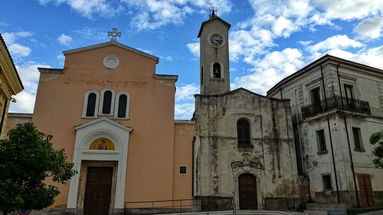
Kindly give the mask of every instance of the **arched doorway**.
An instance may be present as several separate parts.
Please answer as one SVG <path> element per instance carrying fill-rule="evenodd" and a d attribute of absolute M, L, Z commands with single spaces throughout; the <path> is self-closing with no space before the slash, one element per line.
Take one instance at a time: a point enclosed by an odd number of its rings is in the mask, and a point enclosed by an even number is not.
<path fill-rule="evenodd" d="M 240 209 L 257 209 L 257 195 L 256 182 L 256 178 L 255 176 L 251 174 L 245 173 L 246 174 L 241 174 L 239 177 L 239 199 Z"/>

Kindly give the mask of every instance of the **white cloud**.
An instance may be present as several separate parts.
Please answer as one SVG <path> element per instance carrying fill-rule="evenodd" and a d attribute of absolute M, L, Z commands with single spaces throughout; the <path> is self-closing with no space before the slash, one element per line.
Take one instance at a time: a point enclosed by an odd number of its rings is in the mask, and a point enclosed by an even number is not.
<path fill-rule="evenodd" d="M 260 29 L 254 28 L 248 31 L 246 30 L 239 30 L 231 32 L 229 37 L 230 37 L 229 45 L 230 55 L 230 59 L 234 61 L 240 60 L 240 57 L 244 57 L 245 62 L 253 65 L 252 63 L 254 59 L 257 55 L 265 53 L 264 49 L 267 47 L 270 47 L 274 45 L 272 38 L 272 33 L 265 29 Z"/>
<path fill-rule="evenodd" d="M 72 41 L 73 40 L 72 37 L 69 36 L 64 34 L 61 34 L 57 39 L 58 42 L 62 45 L 66 46 L 70 45 L 70 44 Z"/>
<path fill-rule="evenodd" d="M 194 102 L 187 103 L 177 104 L 175 106 L 175 118 L 178 119 L 191 119 L 193 115 L 195 107 L 195 106 Z"/>
<path fill-rule="evenodd" d="M 24 91 L 21 92 L 14 97 L 16 99 L 16 103 L 11 103 L 10 108 L 10 112 L 25 113 L 32 113 L 34 108 L 35 99 L 35 95 L 24 90 Z"/>
<path fill-rule="evenodd" d="M 353 53 L 342 50 L 337 49 L 335 50 L 330 50 L 328 53 L 335 56 L 353 61 L 354 61 L 374 67 L 378 68 L 383 69 L 383 46 L 379 46 L 377 47 L 376 47 L 360 51 L 356 53 Z"/>
<path fill-rule="evenodd" d="M 200 55 L 200 46 L 199 42 L 195 42 L 197 43 L 189 43 L 188 42 L 187 47 L 192 54 L 197 57 L 201 56 Z"/>
<path fill-rule="evenodd" d="M 197 85 L 193 84 L 188 84 L 186 85 L 177 87 L 176 91 L 176 95 L 175 98 L 176 102 L 187 101 L 195 100 L 194 99 L 194 94 L 196 94 L 199 92 L 199 88 Z"/>
<path fill-rule="evenodd" d="M 31 37 L 33 35 L 29 32 L 26 32 L 22 31 L 20 32 L 9 32 L 2 34 L 3 37 L 7 45 L 10 52 L 13 56 L 14 57 L 24 57 L 28 56 L 31 52 L 31 49 L 28 47 L 17 42 L 17 40 L 19 40 L 23 38 Z"/>
<path fill-rule="evenodd" d="M 309 41 L 298 41 L 297 43 L 305 47 L 309 45 L 314 41 L 310 40 L 307 40 Z"/>
<path fill-rule="evenodd" d="M 251 74 L 236 78 L 233 83 L 232 86 L 233 89 L 241 87 L 244 87 L 251 90 L 261 94 L 266 94 L 266 91 L 269 89 L 279 81 L 288 75 L 289 75 L 296 71 L 304 65 L 303 57 L 300 51 L 296 49 L 288 48 L 281 51 L 274 51 L 267 54 L 262 58 L 254 61 L 254 72 Z"/>
<path fill-rule="evenodd" d="M 121 5 L 115 5 L 106 0 L 39 0 L 40 3 L 44 5 L 49 3 L 51 2 L 57 5 L 64 4 L 66 4 L 79 13 L 83 16 L 90 18 L 95 14 L 97 14 L 103 16 L 113 16 L 113 14 L 117 14 L 121 9 Z"/>
<path fill-rule="evenodd" d="M 31 52 L 31 49 L 28 47 L 24 46 L 20 44 L 14 43 L 16 44 L 12 44 L 8 46 L 8 48 L 11 54 L 15 56 L 16 57 L 24 57 L 28 56 Z"/>
<path fill-rule="evenodd" d="M 315 12 L 313 17 L 317 18 L 312 20 L 315 21 L 319 24 L 329 22 L 334 19 L 348 20 L 357 19 L 361 19 L 368 16 L 380 14 L 383 12 L 383 5 L 381 0 L 336 0 L 338 1 L 330 0 L 313 0 L 312 5 L 318 9 Z"/>
<path fill-rule="evenodd" d="M 358 48 L 363 46 L 363 44 L 357 41 L 351 39 L 346 35 L 338 35 L 327 38 L 327 39 L 316 44 L 311 46 L 307 47 L 308 50 L 313 53 L 317 52 L 330 50 L 333 49 L 339 49 L 354 48 Z"/>
<path fill-rule="evenodd" d="M 375 39 L 380 37 L 383 29 L 383 18 L 381 17 L 376 17 L 372 18 L 369 18 L 365 19 L 358 24 L 355 28 L 354 31 L 358 36 L 359 38 L 364 39 Z"/>
<path fill-rule="evenodd" d="M 16 66 L 16 67 L 21 79 L 24 86 L 24 90 L 15 96 L 17 102 L 15 103 L 11 103 L 10 110 L 12 112 L 27 112 L 29 113 L 34 112 L 33 111 L 35 100 L 36 93 L 38 84 L 39 74 L 37 67 L 50 67 L 49 65 L 41 64 L 34 62 L 30 61 L 20 66 Z"/>
<path fill-rule="evenodd" d="M 181 86 L 177 87 L 176 91 L 175 102 L 175 115 L 177 119 L 191 119 L 194 111 L 194 94 L 196 94 L 199 92 L 199 88 L 197 85 L 193 84 L 188 84 Z"/>
<path fill-rule="evenodd" d="M 86 17 L 91 18 L 95 16 L 104 16 L 109 17 L 114 16 L 122 12 L 125 12 L 132 15 L 131 23 L 133 27 L 139 30 L 150 29 L 155 29 L 170 24 L 182 24 L 186 15 L 200 11 L 204 8 L 207 14 L 207 8 L 214 6 L 219 7 L 219 13 L 222 14 L 231 10 L 231 5 L 230 0 L 152 0 L 118 0 L 114 1 L 100 0 L 39 0 L 42 5 L 53 3 L 57 5 L 62 4 L 66 4 L 72 8 L 75 11 Z"/>

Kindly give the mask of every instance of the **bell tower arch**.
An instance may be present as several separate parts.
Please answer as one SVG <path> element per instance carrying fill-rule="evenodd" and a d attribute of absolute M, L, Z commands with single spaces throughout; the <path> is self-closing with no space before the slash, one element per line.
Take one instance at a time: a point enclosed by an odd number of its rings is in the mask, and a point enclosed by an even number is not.
<path fill-rule="evenodd" d="M 202 23 L 198 36 L 200 40 L 200 82 L 200 91 L 201 95 L 213 95 L 225 93 L 230 91 L 230 79 L 229 64 L 228 31 L 231 25 L 216 15 L 216 11 L 213 9 L 209 19 Z"/>

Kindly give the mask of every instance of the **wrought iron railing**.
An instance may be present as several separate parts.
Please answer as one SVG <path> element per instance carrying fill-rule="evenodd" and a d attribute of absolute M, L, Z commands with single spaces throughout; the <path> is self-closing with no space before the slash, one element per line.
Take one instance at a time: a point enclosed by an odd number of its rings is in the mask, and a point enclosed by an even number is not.
<path fill-rule="evenodd" d="M 346 111 L 363 114 L 369 115 L 371 113 L 369 103 L 365 101 L 349 98 L 348 98 L 335 95 L 334 96 L 326 98 L 325 100 L 320 101 L 320 103 L 310 105 L 302 107 L 302 117 L 305 118 L 314 116 L 318 114 L 324 113 L 331 110 L 341 110 Z"/>

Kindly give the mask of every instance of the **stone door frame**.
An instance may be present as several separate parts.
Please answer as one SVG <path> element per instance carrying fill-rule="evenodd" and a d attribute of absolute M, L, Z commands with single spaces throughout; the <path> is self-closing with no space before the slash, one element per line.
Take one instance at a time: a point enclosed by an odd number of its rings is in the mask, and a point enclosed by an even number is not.
<path fill-rule="evenodd" d="M 81 168 L 82 162 L 89 161 L 113 161 L 117 162 L 116 181 L 116 187 L 119 187 L 110 195 L 114 195 L 114 204 L 112 208 L 124 208 L 124 203 L 125 185 L 128 156 L 129 133 L 133 130 L 112 120 L 105 118 L 100 118 L 95 120 L 85 123 L 75 127 L 76 132 L 75 139 L 75 143 L 73 161 L 74 165 L 73 169 L 77 171 L 77 174 L 71 178 L 69 192 L 67 208 L 78 208 L 79 204 L 82 208 L 81 201 L 78 205 L 78 199 L 80 184 Z M 106 138 L 112 141 L 115 146 L 115 150 L 89 150 L 89 147 L 92 142 L 100 138 Z"/>

